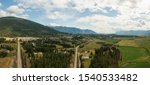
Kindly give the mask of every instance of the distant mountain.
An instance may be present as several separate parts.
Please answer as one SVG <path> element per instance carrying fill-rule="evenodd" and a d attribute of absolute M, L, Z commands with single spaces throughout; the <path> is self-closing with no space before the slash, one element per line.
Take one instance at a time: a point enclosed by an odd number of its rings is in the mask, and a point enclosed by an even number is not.
<path fill-rule="evenodd" d="M 95 34 L 97 33 L 91 30 L 89 30 L 87 29 L 83 30 L 79 28 L 71 27 L 57 26 L 52 26 L 52 28 L 58 31 L 71 34 Z"/>
<path fill-rule="evenodd" d="M 150 30 L 132 30 L 130 31 L 120 31 L 116 32 L 116 34 L 121 35 L 131 35 L 144 36 L 150 36 Z"/>
<path fill-rule="evenodd" d="M 8 35 L 8 37 L 23 36 L 46 36 L 44 35 L 48 36 L 51 35 L 55 35 L 59 33 L 61 33 L 51 28 L 40 24 L 35 22 L 20 18 L 12 17 L 3 17 L 1 18 L 0 19 L 0 37 L 5 37 L 3 36 L 7 37 Z"/>

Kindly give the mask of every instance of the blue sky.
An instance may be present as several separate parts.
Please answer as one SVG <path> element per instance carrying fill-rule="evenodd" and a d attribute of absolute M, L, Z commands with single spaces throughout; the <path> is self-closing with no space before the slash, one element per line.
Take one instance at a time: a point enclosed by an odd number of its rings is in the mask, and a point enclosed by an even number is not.
<path fill-rule="evenodd" d="M 12 16 L 19 17 L 31 20 L 40 23 L 44 25 L 57 26 L 62 26 L 77 27 L 83 29 L 90 29 L 97 32 L 98 33 L 114 33 L 121 30 L 150 30 L 150 1 L 148 0 L 0 0 L 0 17 Z"/>

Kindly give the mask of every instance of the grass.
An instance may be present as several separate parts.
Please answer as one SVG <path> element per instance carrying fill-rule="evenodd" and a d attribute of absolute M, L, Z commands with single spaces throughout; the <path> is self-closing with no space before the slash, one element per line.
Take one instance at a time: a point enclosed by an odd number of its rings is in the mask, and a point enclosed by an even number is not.
<path fill-rule="evenodd" d="M 142 62 L 137 62 L 139 63 L 134 63 L 126 66 L 129 68 L 150 68 L 150 63 L 144 62 L 140 63 Z"/>
<path fill-rule="evenodd" d="M 120 64 L 121 67 L 150 67 L 150 62 L 147 60 L 150 60 L 149 54 L 146 50 L 146 49 L 138 47 L 123 46 L 118 47 L 120 50 L 123 57 L 122 62 Z"/>
<path fill-rule="evenodd" d="M 90 41 L 86 44 L 85 45 L 83 48 L 81 48 L 82 51 L 93 50 L 97 49 L 95 48 L 100 48 L 102 46 L 96 42 L 100 42 L 102 41 L 98 39 L 94 39 Z"/>
<path fill-rule="evenodd" d="M 17 44 L 15 43 L 1 43 L 0 45 L 7 45 L 13 47 L 15 49 L 17 49 Z"/>
<path fill-rule="evenodd" d="M 6 57 L 2 58 L 0 58 L 0 68 L 8 68 L 12 67 L 12 60 L 13 56 L 16 56 L 13 54 L 17 53 L 15 51 L 17 47 L 17 44 L 15 43 L 1 43 L 0 45 L 6 45 L 10 46 L 14 48 L 14 50 L 9 53 Z"/>
<path fill-rule="evenodd" d="M 116 44 L 116 45 L 123 46 L 129 46 L 138 47 L 139 46 L 135 40 L 121 40 L 121 41 Z"/>
<path fill-rule="evenodd" d="M 142 38 L 136 39 L 137 44 L 141 47 L 150 48 L 150 37 L 146 37 L 148 38 Z"/>
<path fill-rule="evenodd" d="M 103 42 L 109 44 L 115 44 L 120 46 L 118 47 L 121 52 L 121 53 L 123 57 L 122 61 L 120 63 L 120 67 L 135 68 L 139 67 L 140 68 L 145 68 L 150 67 L 150 38 L 148 37 L 139 37 L 137 38 L 122 38 L 108 39 L 104 39 L 102 40 L 98 39 L 94 39 L 84 46 L 86 47 L 82 48 L 85 50 L 91 50 L 91 49 L 93 50 L 97 48 L 99 48 L 102 46 L 99 44 L 96 43 L 98 42 Z M 91 61 L 87 59 L 83 61 L 83 66 L 86 68 L 88 68 L 90 64 Z"/>
<path fill-rule="evenodd" d="M 11 67 L 12 58 L 10 57 L 6 57 L 4 58 L 0 58 L 0 68 L 7 68 Z"/>
<path fill-rule="evenodd" d="M 111 38 L 107 38 L 103 40 L 105 41 L 104 42 L 108 44 L 114 44 L 119 42 L 121 40 L 119 39 Z"/>
<path fill-rule="evenodd" d="M 91 59 L 85 59 L 87 60 L 83 60 L 83 67 L 85 68 L 89 68 L 89 67 L 91 63 Z"/>

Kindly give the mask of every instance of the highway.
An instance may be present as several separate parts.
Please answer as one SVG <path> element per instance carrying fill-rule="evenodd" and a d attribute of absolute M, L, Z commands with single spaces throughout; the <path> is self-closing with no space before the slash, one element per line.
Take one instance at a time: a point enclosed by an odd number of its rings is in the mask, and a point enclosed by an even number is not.
<path fill-rule="evenodd" d="M 17 38 L 17 68 L 22 68 L 22 64 L 21 53 L 20 44 L 20 40 L 21 39 Z"/>
<path fill-rule="evenodd" d="M 75 48 L 75 55 L 74 64 L 74 68 L 75 68 L 79 67 L 77 66 L 78 64 L 77 65 L 78 61 L 77 62 L 78 58 L 78 50 L 79 46 L 78 46 L 76 47 Z"/>

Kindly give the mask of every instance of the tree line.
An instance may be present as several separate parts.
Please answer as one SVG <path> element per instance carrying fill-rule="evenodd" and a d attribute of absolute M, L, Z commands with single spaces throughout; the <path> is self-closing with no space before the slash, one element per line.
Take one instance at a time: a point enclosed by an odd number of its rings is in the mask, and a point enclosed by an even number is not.
<path fill-rule="evenodd" d="M 74 52 L 71 50 L 65 50 L 63 51 L 59 49 L 57 49 L 56 45 L 47 43 L 47 42 L 44 41 L 46 40 L 37 40 L 35 41 L 23 42 L 22 45 L 24 49 L 26 54 L 27 54 L 27 56 L 30 61 L 30 67 L 35 68 L 66 68 L 70 66 L 72 55 Z"/>
<path fill-rule="evenodd" d="M 95 50 L 95 54 L 92 59 L 90 67 L 93 68 L 115 68 L 119 67 L 119 61 L 123 60 L 122 59 L 122 57 L 120 51 L 117 47 L 113 46 L 105 46 L 107 45 L 103 46 L 100 48 Z"/>

